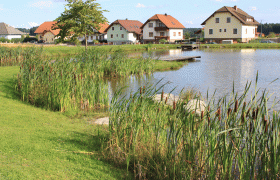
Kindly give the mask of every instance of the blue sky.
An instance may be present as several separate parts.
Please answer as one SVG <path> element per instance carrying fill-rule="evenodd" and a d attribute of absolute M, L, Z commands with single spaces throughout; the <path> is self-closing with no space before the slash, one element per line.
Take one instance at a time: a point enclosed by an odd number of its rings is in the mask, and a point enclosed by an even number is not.
<path fill-rule="evenodd" d="M 125 19 L 138 20 L 144 23 L 149 18 L 155 14 L 162 14 L 166 13 L 176 18 L 187 28 L 194 27 L 201 27 L 201 23 L 211 15 L 215 11 L 223 6 L 229 6 L 233 7 L 235 5 L 254 17 L 257 21 L 265 23 L 276 23 L 280 22 L 280 4 L 278 0 L 267 0 L 265 1 L 257 0 L 180 0 L 119 0 L 97 0 L 96 2 L 100 4 L 102 8 L 109 11 L 104 14 L 110 23 L 117 19 Z M 0 22 L 4 22 L 12 26 L 29 28 L 35 26 L 37 26 L 46 21 L 51 21 L 58 17 L 64 10 L 65 6 L 65 0 L 0 0 Z"/>

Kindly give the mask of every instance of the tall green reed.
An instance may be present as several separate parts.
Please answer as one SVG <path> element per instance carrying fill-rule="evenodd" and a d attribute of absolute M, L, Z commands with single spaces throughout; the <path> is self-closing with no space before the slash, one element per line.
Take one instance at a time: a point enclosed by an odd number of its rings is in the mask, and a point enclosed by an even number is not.
<path fill-rule="evenodd" d="M 208 99 L 208 104 L 205 111 L 202 111 L 199 117 L 191 111 L 184 108 L 184 104 L 189 100 L 174 102 L 173 107 L 167 106 L 164 99 L 159 103 L 154 102 L 151 97 L 156 93 L 161 91 L 159 89 L 155 90 L 151 87 L 142 89 L 127 99 L 118 100 L 118 94 L 113 98 L 110 110 L 109 139 L 104 152 L 106 157 L 134 172 L 135 178 L 142 179 L 231 179 L 277 179 L 280 175 L 280 154 L 279 150 L 280 144 L 279 138 L 280 132 L 279 113 L 275 111 L 271 112 L 267 105 L 269 97 L 265 90 L 261 95 L 256 88 L 256 93 L 249 98 L 248 92 L 252 84 L 248 82 L 243 93 L 240 97 L 233 91 L 230 97 L 223 97 L 217 101 L 213 98 Z"/>
<path fill-rule="evenodd" d="M 126 76 L 132 74 L 140 74 L 152 72 L 152 61 L 146 59 L 132 60 L 127 58 L 125 54 L 119 53 L 110 54 L 105 51 L 88 50 L 88 51 L 72 57 L 56 57 L 56 59 L 44 56 L 38 53 L 33 53 L 27 54 L 25 60 L 20 65 L 20 72 L 18 75 L 18 89 L 20 92 L 22 100 L 27 101 L 34 105 L 54 110 L 65 112 L 92 111 L 98 109 L 105 109 L 109 106 L 108 89 L 108 85 L 104 79 L 107 77 L 113 77 Z"/>

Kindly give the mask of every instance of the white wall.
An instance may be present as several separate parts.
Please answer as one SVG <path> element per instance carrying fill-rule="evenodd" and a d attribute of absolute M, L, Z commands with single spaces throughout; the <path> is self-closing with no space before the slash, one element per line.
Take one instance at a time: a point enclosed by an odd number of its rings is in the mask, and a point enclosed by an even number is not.
<path fill-rule="evenodd" d="M 110 42 L 122 43 L 123 42 L 133 42 L 135 43 L 137 39 L 137 35 L 134 33 L 130 33 L 119 24 L 115 24 L 113 25 L 108 29 L 107 34 L 107 41 Z M 111 38 L 111 36 L 113 33 L 113 38 Z M 122 35 L 123 33 L 124 37 L 122 39 Z M 112 30 L 112 27 L 114 27 L 114 30 Z M 122 27 L 122 30 L 119 29 Z"/>
<path fill-rule="evenodd" d="M 21 38 L 21 35 L 0 35 L 0 38 L 3 37 L 6 39 L 9 39 L 10 40 L 14 38 Z"/>
<path fill-rule="evenodd" d="M 183 29 L 170 29 L 169 32 L 170 39 L 171 41 L 174 40 L 182 40 L 183 38 Z M 173 35 L 175 31 L 176 35 L 176 36 Z M 179 31 L 181 33 L 179 37 Z"/>
<path fill-rule="evenodd" d="M 256 34 L 255 29 L 258 27 L 256 26 L 242 26 L 242 38 L 255 38 L 255 32 Z M 246 28 L 247 30 L 247 35 L 246 32 Z"/>
<path fill-rule="evenodd" d="M 154 40 L 154 36 L 159 36 L 154 29 L 156 26 L 156 21 L 151 21 L 149 22 L 144 26 L 143 31 L 143 39 L 148 40 Z M 149 37 L 149 33 L 152 32 L 153 32 L 153 37 Z M 153 23 L 153 27 L 150 28 L 149 25 L 149 23 Z"/>

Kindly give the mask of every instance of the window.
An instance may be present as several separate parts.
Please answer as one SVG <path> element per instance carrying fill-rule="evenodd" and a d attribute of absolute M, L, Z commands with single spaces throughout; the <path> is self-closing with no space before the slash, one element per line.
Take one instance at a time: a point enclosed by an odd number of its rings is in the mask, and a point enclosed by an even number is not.
<path fill-rule="evenodd" d="M 234 28 L 233 30 L 233 34 L 237 34 L 237 28 Z"/>
<path fill-rule="evenodd" d="M 227 29 L 224 29 L 224 32 L 227 32 Z"/>
<path fill-rule="evenodd" d="M 153 32 L 149 32 L 149 37 L 153 37 Z"/>
<path fill-rule="evenodd" d="M 227 23 L 231 23 L 231 17 L 227 17 Z"/>
<path fill-rule="evenodd" d="M 213 34 L 213 29 L 209 29 L 209 34 Z"/>
<path fill-rule="evenodd" d="M 93 39 L 93 36 L 91 36 L 91 39 Z"/>
<path fill-rule="evenodd" d="M 216 18 L 216 23 L 219 23 L 219 18 Z"/>
<path fill-rule="evenodd" d="M 247 29 L 246 27 L 245 34 L 247 34 Z"/>
<path fill-rule="evenodd" d="M 253 29 L 253 34 L 255 34 L 255 29 Z"/>
<path fill-rule="evenodd" d="M 178 32 L 178 36 L 181 36 L 181 32 Z"/>
<path fill-rule="evenodd" d="M 120 27 L 120 30 L 122 30 L 122 27 Z"/>
<path fill-rule="evenodd" d="M 165 25 L 164 24 L 160 22 L 159 25 L 159 27 L 165 27 Z"/>
<path fill-rule="evenodd" d="M 96 36 L 96 40 L 100 39 L 98 38 L 100 37 Z"/>
<path fill-rule="evenodd" d="M 113 34 L 111 34 L 111 38 L 113 38 Z"/>
<path fill-rule="evenodd" d="M 176 32 L 173 32 L 173 36 L 176 36 Z"/>
<path fill-rule="evenodd" d="M 219 29 L 219 32 L 222 32 L 222 29 Z"/>
<path fill-rule="evenodd" d="M 114 27 L 112 27 L 112 31 L 114 31 Z"/>
<path fill-rule="evenodd" d="M 124 34 L 121 34 L 121 37 L 124 38 Z"/>
<path fill-rule="evenodd" d="M 160 32 L 160 36 L 165 36 L 165 33 L 164 32 Z"/>
<path fill-rule="evenodd" d="M 118 34 L 115 36 L 118 37 Z"/>
<path fill-rule="evenodd" d="M 149 23 L 149 28 L 152 28 L 153 27 L 153 23 Z"/>

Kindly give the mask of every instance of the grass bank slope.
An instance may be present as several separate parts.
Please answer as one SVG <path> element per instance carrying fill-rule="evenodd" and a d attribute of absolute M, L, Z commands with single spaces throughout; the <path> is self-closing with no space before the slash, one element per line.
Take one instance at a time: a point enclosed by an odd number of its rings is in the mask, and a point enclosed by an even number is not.
<path fill-rule="evenodd" d="M 121 179 L 125 172 L 114 167 L 102 161 L 99 161 L 97 153 L 100 147 L 100 138 L 98 138 L 98 127 L 89 123 L 85 120 L 77 119 L 70 119 L 62 114 L 57 112 L 51 112 L 43 109 L 37 108 L 20 101 L 14 89 L 14 78 L 20 70 L 17 65 L 12 67 L 0 67 L 0 179 Z"/>

